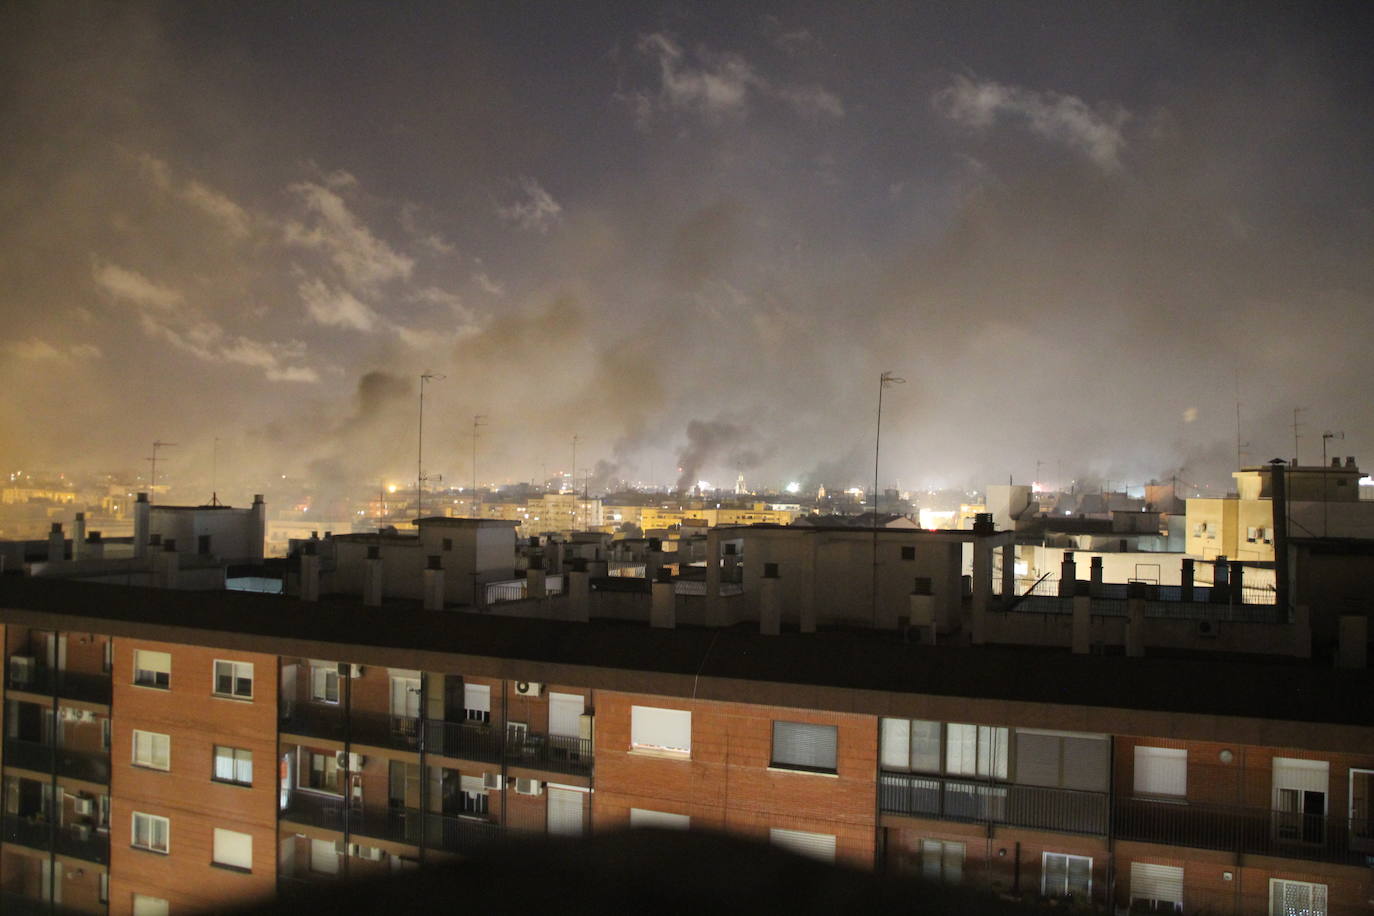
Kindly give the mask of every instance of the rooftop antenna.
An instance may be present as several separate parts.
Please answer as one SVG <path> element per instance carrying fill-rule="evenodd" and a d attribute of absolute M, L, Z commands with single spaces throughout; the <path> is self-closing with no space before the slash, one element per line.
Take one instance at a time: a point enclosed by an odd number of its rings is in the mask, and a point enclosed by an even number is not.
<path fill-rule="evenodd" d="M 1235 398 L 1236 420 L 1236 452 L 1237 470 L 1244 468 L 1246 451 L 1250 444 L 1241 440 L 1241 408 L 1239 378 L 1239 372 L 1238 367 L 1235 371 Z"/>
<path fill-rule="evenodd" d="M 212 448 L 212 497 L 210 505 L 215 506 L 221 505 L 217 497 L 217 459 L 220 437 L 214 437 Z"/>
<path fill-rule="evenodd" d="M 477 472 L 477 444 L 480 426 L 486 425 L 487 416 L 478 414 L 473 416 L 472 447 L 472 496 L 469 504 L 473 507 L 473 516 L 480 518 L 480 507 L 478 503 Z"/>
<path fill-rule="evenodd" d="M 1306 407 L 1297 407 L 1293 409 L 1293 419 L 1294 449 L 1293 458 L 1295 465 L 1300 465 L 1300 460 L 1299 445 L 1301 424 L 1299 418 L 1300 412 L 1306 410 Z"/>
<path fill-rule="evenodd" d="M 904 378 L 897 377 L 890 371 L 883 371 L 880 376 L 875 433 L 875 457 L 873 515 L 872 519 L 873 545 L 872 592 L 873 610 L 873 626 L 877 628 L 878 602 L 877 588 L 878 576 L 878 514 L 881 419 L 883 392 L 888 386 L 907 383 Z"/>
<path fill-rule="evenodd" d="M 423 433 L 424 389 L 427 381 L 442 381 L 446 376 L 426 370 L 419 377 L 419 412 L 417 458 L 417 496 L 416 519 L 423 517 L 423 489 L 426 479 L 423 469 Z"/>
<path fill-rule="evenodd" d="M 571 441 L 572 445 L 572 469 L 570 477 L 575 482 L 577 466 L 576 465 L 576 456 L 577 446 L 580 440 L 580 436 L 578 434 L 574 434 Z"/>
<path fill-rule="evenodd" d="M 1327 529 L 1327 520 L 1328 512 L 1327 505 L 1330 498 L 1328 491 L 1327 476 L 1328 461 L 1327 454 L 1327 442 L 1333 439 L 1344 440 L 1344 431 L 1333 432 L 1328 430 L 1322 433 L 1322 443 L 1323 447 L 1322 458 L 1323 470 L 1322 474 L 1323 490 L 1322 496 L 1323 516 L 1323 537 L 1328 536 Z"/>
<path fill-rule="evenodd" d="M 146 460 L 150 461 L 151 467 L 150 474 L 149 501 L 150 505 L 155 497 L 157 456 L 159 448 L 175 447 L 178 443 L 166 442 L 158 440 L 152 443 L 152 456 Z"/>

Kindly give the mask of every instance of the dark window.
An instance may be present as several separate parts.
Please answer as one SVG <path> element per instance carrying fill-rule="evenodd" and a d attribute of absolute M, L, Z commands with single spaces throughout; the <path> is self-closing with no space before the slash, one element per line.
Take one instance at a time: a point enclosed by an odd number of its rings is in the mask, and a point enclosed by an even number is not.
<path fill-rule="evenodd" d="M 442 541 L 442 549 L 445 551 L 451 551 L 453 547 L 453 543 L 451 538 L 444 538 Z"/>
<path fill-rule="evenodd" d="M 773 748 L 771 765 L 775 767 L 830 773 L 836 772 L 837 750 L 837 726 L 775 721 L 773 725 Z"/>
<path fill-rule="evenodd" d="M 915 560 L 915 546 L 903 546 L 901 549 L 901 560 Z"/>

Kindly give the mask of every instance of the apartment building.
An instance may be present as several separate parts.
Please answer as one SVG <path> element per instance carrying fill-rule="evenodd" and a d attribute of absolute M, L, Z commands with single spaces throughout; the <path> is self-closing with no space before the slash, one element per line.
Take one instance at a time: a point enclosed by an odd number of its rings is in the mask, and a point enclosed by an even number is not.
<path fill-rule="evenodd" d="M 6 648 L 0 775 L 5 789 L 0 888 L 5 912 L 179 913 L 452 859 L 514 834 L 582 835 L 643 826 L 731 833 L 839 864 L 988 888 L 1004 895 L 1173 912 L 1348 914 L 1367 912 L 1374 897 L 1374 718 L 1370 672 L 1286 658 L 1076 655 L 1060 649 L 914 644 L 895 631 L 762 633 L 757 626 L 664 629 L 599 621 L 585 623 L 423 610 L 413 599 L 370 608 L 356 601 L 128 588 L 0 576 L 0 617 Z"/>

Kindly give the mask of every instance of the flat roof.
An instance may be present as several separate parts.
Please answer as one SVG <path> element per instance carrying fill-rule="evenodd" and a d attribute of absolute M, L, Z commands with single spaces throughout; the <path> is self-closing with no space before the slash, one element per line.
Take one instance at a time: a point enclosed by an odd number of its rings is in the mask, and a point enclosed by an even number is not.
<path fill-rule="evenodd" d="M 1374 671 L 1337 670 L 1291 660 L 1153 656 L 1142 658 L 1082 655 L 1047 648 L 933 646 L 908 643 L 895 633 L 839 631 L 766 637 L 749 627 L 655 629 L 641 624 L 601 620 L 583 623 L 446 611 L 427 612 L 408 602 L 374 608 L 336 599 L 312 603 L 290 597 L 230 591 L 192 592 L 0 575 L 0 622 L 286 655 L 307 655 L 364 663 L 571 684 L 624 691 L 974 722 L 978 701 L 1017 705 L 1017 724 L 1131 734 L 1124 709 L 1167 715 L 1138 720 L 1139 729 L 1161 727 L 1139 723 L 1192 721 L 1184 731 L 1200 738 L 1254 733 L 1253 743 L 1299 746 L 1317 724 L 1339 726 L 1340 747 L 1353 752 L 1352 741 L 1374 754 Z M 1214 716 L 1252 720 L 1237 734 L 1235 723 L 1218 732 Z M 1066 706 L 1083 709 L 1066 724 Z"/>

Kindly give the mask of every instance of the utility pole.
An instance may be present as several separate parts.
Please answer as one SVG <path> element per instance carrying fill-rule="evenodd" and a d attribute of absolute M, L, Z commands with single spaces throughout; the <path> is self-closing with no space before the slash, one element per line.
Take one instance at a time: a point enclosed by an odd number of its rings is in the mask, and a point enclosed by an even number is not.
<path fill-rule="evenodd" d="M 1297 407 L 1293 409 L 1293 419 L 1294 449 L 1293 458 L 1295 465 L 1300 465 L 1299 445 L 1301 424 L 1299 418 L 1300 412 L 1306 410 L 1306 407 Z"/>
<path fill-rule="evenodd" d="M 149 503 L 152 504 L 155 496 L 157 455 L 160 448 L 175 447 L 178 443 L 164 442 L 159 440 L 152 443 L 152 455 L 149 459 L 151 466 L 150 474 L 149 497 Z"/>
<path fill-rule="evenodd" d="M 212 494 L 211 505 L 216 506 L 220 505 L 217 495 L 217 459 L 220 437 L 214 437 L 212 447 Z"/>
<path fill-rule="evenodd" d="M 574 493 L 575 491 L 575 482 L 577 466 L 576 465 L 576 458 L 577 446 L 580 440 L 580 435 L 574 434 L 571 441 L 572 445 L 572 465 L 571 478 L 573 482 Z"/>
<path fill-rule="evenodd" d="M 423 517 L 423 490 L 425 478 L 423 467 L 423 432 L 424 392 L 426 381 L 442 381 L 446 377 L 441 374 L 425 371 L 419 377 L 419 411 L 417 457 L 417 496 L 416 519 Z"/>
<path fill-rule="evenodd" d="M 878 513 L 881 419 L 883 392 L 889 385 L 904 384 L 907 380 L 896 376 L 890 371 L 883 371 L 880 375 L 875 432 L 874 499 L 872 523 L 872 555 L 873 559 L 871 588 L 873 609 L 873 625 L 875 629 L 878 624 Z"/>
<path fill-rule="evenodd" d="M 1328 467 L 1327 442 L 1332 439 L 1343 440 L 1344 436 L 1343 431 L 1332 432 L 1328 430 L 1322 434 L 1322 441 L 1323 445 L 1322 460 L 1323 469 L 1322 476 L 1323 487 L 1321 496 L 1323 508 L 1323 537 L 1328 536 L 1327 524 L 1328 520 L 1328 513 L 1327 504 L 1330 497 L 1328 479 Z"/>
<path fill-rule="evenodd" d="M 477 445 L 479 434 L 479 427 L 486 425 L 486 415 L 479 415 L 473 416 L 472 447 L 472 495 L 470 504 L 473 508 L 474 517 L 480 518 L 480 507 L 478 502 L 477 473 Z"/>

